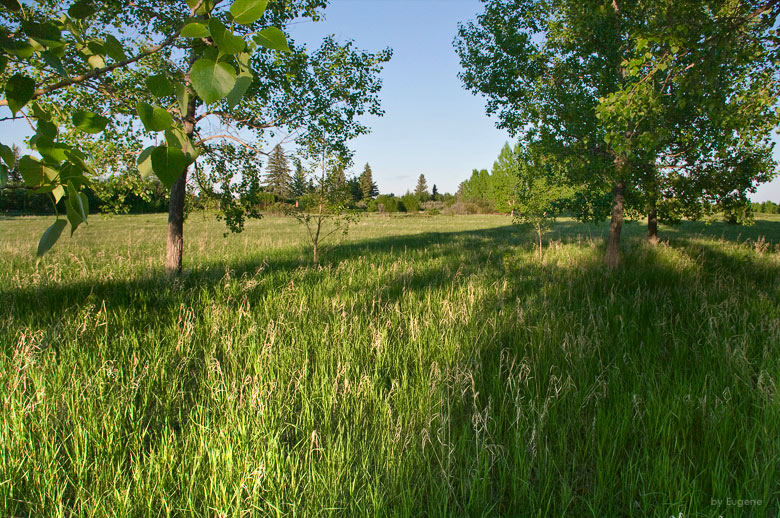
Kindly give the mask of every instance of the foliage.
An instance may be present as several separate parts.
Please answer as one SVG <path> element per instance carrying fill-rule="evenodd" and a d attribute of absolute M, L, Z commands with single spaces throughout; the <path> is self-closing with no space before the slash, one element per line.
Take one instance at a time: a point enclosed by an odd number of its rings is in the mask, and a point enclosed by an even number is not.
<path fill-rule="evenodd" d="M 307 236 L 312 248 L 312 260 L 313 264 L 319 264 L 321 254 L 324 247 L 332 244 L 333 239 L 340 235 L 344 236 L 348 233 L 350 226 L 358 220 L 358 213 L 350 208 L 353 199 L 345 177 L 344 169 L 345 165 L 343 159 L 329 155 L 323 151 L 319 163 L 320 173 L 317 179 L 317 185 L 313 191 L 300 197 L 295 205 L 288 208 L 288 213 L 305 227 Z"/>
<path fill-rule="evenodd" d="M 63 127 L 62 136 L 80 130 L 79 140 L 104 137 L 109 143 L 121 131 L 132 136 L 116 145 L 125 153 L 104 152 L 106 167 L 97 174 L 119 173 L 129 151 L 137 153 L 137 143 L 156 141 L 137 156 L 138 169 L 144 177 L 154 173 L 165 185 L 183 193 L 186 188 L 185 170 L 199 157 L 207 164 L 198 171 L 201 177 L 216 173 L 207 183 L 220 184 L 219 195 L 234 229 L 240 229 L 244 217 L 256 215 L 233 202 L 245 194 L 233 188 L 254 188 L 252 181 L 225 178 L 235 167 L 208 167 L 239 154 L 227 142 L 242 146 L 257 155 L 259 147 L 274 129 L 281 127 L 297 135 L 297 142 L 303 145 L 326 128 L 334 146 L 345 149 L 345 141 L 368 130 L 357 118 L 367 113 L 381 115 L 377 94 L 381 86 L 378 73 L 391 54 L 389 50 L 373 54 L 356 50 L 352 42 L 340 43 L 328 37 L 310 55 L 284 35 L 288 25 L 298 18 L 319 19 L 324 0 L 296 0 L 270 3 L 260 0 L 236 0 L 232 3 L 155 1 L 102 3 L 100 9 L 81 8 L 89 3 L 80 0 L 64 15 L 60 4 L 43 2 L 22 9 L 13 1 L 3 4 L 2 47 L 3 72 L 0 83 L 5 83 L 6 97 L 1 103 L 26 110 L 25 117 L 38 121 L 38 136 L 30 141 L 34 148 L 46 151 L 42 165 L 31 158 L 23 161 L 29 180 L 71 203 L 63 176 L 55 173 L 63 168 L 76 193 L 96 174 L 86 155 L 63 138 L 58 140 L 53 128 Z M 171 213 L 183 222 L 182 207 L 172 202 Z M 28 97 L 30 80 L 37 88 Z M 143 38 L 137 38 L 138 29 L 143 28 Z M 28 36 L 35 44 L 24 43 Z"/>
<path fill-rule="evenodd" d="M 420 202 L 421 197 L 419 194 L 407 192 L 405 195 L 401 196 L 400 200 L 399 209 L 400 210 L 410 213 L 415 213 L 419 212 L 421 201 Z"/>
<path fill-rule="evenodd" d="M 543 234 L 549 231 L 551 225 L 570 203 L 570 200 L 574 193 L 574 189 L 567 185 L 563 174 L 554 159 L 536 154 L 526 149 L 519 164 L 518 174 L 515 180 L 515 190 L 514 199 L 511 208 L 516 221 L 522 225 L 531 226 L 536 233 L 539 259 L 543 258 Z"/>
<path fill-rule="evenodd" d="M 420 173 L 418 180 L 414 193 L 417 197 L 420 202 L 428 201 L 429 195 L 427 182 L 424 175 Z"/>
<path fill-rule="evenodd" d="M 500 126 L 520 136 L 524 145 L 542 146 L 546 155 L 555 158 L 566 173 L 569 184 L 582 186 L 592 198 L 613 191 L 613 223 L 607 250 L 608 266 L 616 266 L 624 204 L 634 204 L 652 212 L 659 200 L 673 198 L 692 215 L 704 204 L 744 204 L 758 182 L 767 181 L 774 173 L 769 130 L 777 125 L 777 87 L 777 77 L 778 41 L 772 32 L 778 12 L 773 2 L 713 2 L 706 0 L 670 3 L 664 0 L 644 2 L 588 2 L 513 0 L 486 0 L 484 12 L 473 22 L 461 24 L 455 44 L 463 69 L 460 76 L 467 88 L 486 97 L 488 113 L 497 114 Z"/>
<path fill-rule="evenodd" d="M 366 163 L 364 169 L 359 178 L 360 187 L 362 196 L 360 199 L 367 200 L 375 198 L 379 193 L 377 185 L 373 178 L 373 173 L 369 163 Z"/>
<path fill-rule="evenodd" d="M 266 191 L 271 193 L 282 199 L 290 198 L 292 191 L 292 181 L 291 172 L 287 158 L 281 145 L 276 145 L 272 151 L 268 159 L 264 185 Z"/>

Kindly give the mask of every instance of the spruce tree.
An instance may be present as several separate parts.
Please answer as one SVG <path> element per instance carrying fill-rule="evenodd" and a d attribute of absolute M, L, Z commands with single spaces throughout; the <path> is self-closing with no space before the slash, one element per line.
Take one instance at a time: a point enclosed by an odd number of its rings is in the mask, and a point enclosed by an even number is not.
<path fill-rule="evenodd" d="M 431 199 L 436 202 L 439 196 L 439 193 L 436 185 L 434 184 L 432 188 Z"/>
<path fill-rule="evenodd" d="M 367 162 L 363 172 L 360 176 L 360 185 L 362 192 L 364 200 L 372 199 L 378 195 L 378 191 L 377 184 L 373 181 L 372 174 L 372 170 L 369 164 Z"/>
<path fill-rule="evenodd" d="M 426 201 L 429 197 L 427 182 L 424 176 L 424 174 L 420 174 L 417 185 L 415 189 L 415 193 L 420 200 L 421 201 Z"/>
<path fill-rule="evenodd" d="M 266 176 L 265 183 L 267 191 L 272 193 L 281 198 L 285 199 L 290 197 L 292 181 L 290 168 L 287 159 L 281 146 L 277 145 L 273 150 L 270 155 L 266 171 Z"/>
<path fill-rule="evenodd" d="M 291 187 L 291 193 L 293 197 L 297 198 L 302 196 L 311 190 L 306 177 L 307 176 L 301 161 L 296 159 L 295 164 L 295 171 L 292 178 Z"/>

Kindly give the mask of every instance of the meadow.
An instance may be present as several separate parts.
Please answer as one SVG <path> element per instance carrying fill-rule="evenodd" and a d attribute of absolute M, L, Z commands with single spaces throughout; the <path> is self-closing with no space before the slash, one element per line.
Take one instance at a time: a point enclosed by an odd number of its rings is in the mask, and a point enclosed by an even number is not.
<path fill-rule="evenodd" d="M 648 246 L 641 223 L 626 224 L 621 267 L 609 273 L 602 266 L 606 225 L 587 225 L 564 219 L 555 224 L 543 262 L 536 257 L 532 236 L 520 233 L 506 216 L 365 216 L 313 267 L 302 229 L 294 220 L 272 217 L 249 223 L 244 233 L 223 237 L 224 225 L 202 214 L 191 214 L 185 228 L 184 274 L 172 281 L 163 274 L 165 215 L 94 217 L 71 239 L 64 237 L 37 266 L 33 251 L 50 218 L 0 218 L 0 515 L 61 517 L 146 516 L 529 516 L 657 517 L 780 516 L 780 217 L 760 216 L 752 227 L 697 223 L 661 228 L 662 244 Z"/>

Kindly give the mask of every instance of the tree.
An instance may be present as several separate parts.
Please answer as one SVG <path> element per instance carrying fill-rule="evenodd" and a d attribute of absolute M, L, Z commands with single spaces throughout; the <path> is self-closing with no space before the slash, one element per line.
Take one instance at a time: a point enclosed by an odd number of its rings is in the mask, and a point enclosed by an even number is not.
<path fill-rule="evenodd" d="M 329 153 L 330 148 L 327 143 L 323 142 L 318 160 L 320 171 L 316 186 L 313 190 L 302 197 L 296 207 L 290 210 L 290 214 L 303 224 L 312 247 L 312 260 L 315 265 L 319 264 L 320 254 L 323 246 L 329 243 L 331 239 L 339 234 L 346 235 L 350 226 L 357 218 L 357 214 L 347 208 L 351 199 L 351 194 L 346 188 L 346 182 L 344 178 L 345 156 L 335 157 Z"/>
<path fill-rule="evenodd" d="M 26 118 L 38 121 L 38 136 L 31 141 L 38 151 L 47 150 L 43 163 L 30 156 L 22 169 L 29 172 L 29 186 L 50 189 L 55 199 L 65 197 L 72 229 L 87 219 L 79 191 L 95 173 L 83 153 L 79 153 L 54 131 L 59 124 L 91 134 L 140 118 L 148 140 L 151 132 L 161 135 L 161 145 L 147 147 L 138 157 L 137 166 L 144 176 L 154 173 L 171 191 L 165 268 L 172 274 L 181 270 L 185 194 L 189 171 L 196 173 L 198 185 L 217 195 L 239 230 L 244 217 L 256 215 L 237 206 L 243 199 L 235 194 L 234 187 L 255 189 L 255 179 L 235 181 L 236 175 L 252 174 L 267 131 L 280 127 L 296 134 L 300 143 L 325 128 L 340 145 L 368 129 L 355 119 L 364 113 L 381 114 L 377 97 L 380 65 L 391 57 L 388 50 L 374 55 L 354 50 L 352 42 L 339 44 L 329 37 L 310 55 L 286 40 L 284 30 L 296 17 L 318 18 L 322 0 L 295 0 L 268 4 L 261 0 L 236 0 L 229 6 L 219 1 L 174 1 L 103 2 L 98 10 L 86 0 L 78 0 L 63 16 L 57 3 L 20 7 L 15 0 L 8 0 L 2 9 L 11 15 L 3 18 L 1 33 L 16 38 L 3 44 L 0 57 L 5 69 L 0 82 L 5 82 L 6 98 L 0 104 L 15 108 L 27 107 Z M 67 225 L 59 220 L 47 232 L 38 251 L 46 251 Z M 135 37 L 137 27 L 144 27 L 144 39 Z M 26 38 L 37 38 L 36 47 L 26 42 Z M 205 167 L 192 165 L 199 156 Z M 138 131 L 139 126 L 130 123 L 128 131 Z M 262 47 L 273 52 L 255 52 Z M 220 189 L 209 189 L 218 182 Z"/>
<path fill-rule="evenodd" d="M 435 183 L 432 187 L 431 195 L 431 199 L 434 201 L 438 201 L 439 195 L 439 193 L 436 185 Z"/>
<path fill-rule="evenodd" d="M 586 188 L 585 196 L 593 198 L 612 191 L 611 222 L 605 261 L 609 268 L 617 267 L 625 203 L 645 205 L 652 217 L 653 206 L 663 198 L 675 200 L 692 215 L 704 205 L 744 200 L 756 183 L 771 177 L 774 166 L 770 155 L 769 128 L 776 126 L 777 89 L 765 86 L 777 82 L 777 42 L 770 32 L 777 17 L 777 1 L 716 3 L 705 0 L 672 3 L 661 0 L 636 2 L 497 0 L 486 0 L 484 13 L 474 22 L 460 25 L 456 46 L 464 71 L 459 75 L 467 88 L 487 96 L 487 112 L 499 115 L 499 126 L 521 135 L 524 145 L 542 146 L 545 155 L 558 161 L 565 172 L 565 182 Z"/>
<path fill-rule="evenodd" d="M 311 191 L 310 186 L 307 180 L 307 174 L 300 159 L 296 158 L 294 161 L 295 165 L 295 170 L 292 178 L 291 187 L 291 193 L 294 198 L 299 198 L 309 192 Z"/>
<path fill-rule="evenodd" d="M 516 179 L 513 198 L 512 211 L 517 222 L 521 224 L 530 225 L 536 232 L 538 256 L 541 261 L 543 257 L 543 235 L 549 230 L 550 226 L 568 203 L 573 193 L 573 189 L 567 185 L 561 171 L 555 160 L 547 160 L 541 155 L 534 155 L 533 150 L 522 150 L 524 159 L 517 170 L 518 174 Z"/>
<path fill-rule="evenodd" d="M 292 179 L 288 162 L 281 145 L 276 145 L 270 155 L 266 171 L 265 182 L 266 190 L 283 199 L 289 198 L 291 194 L 291 189 Z"/>
<path fill-rule="evenodd" d="M 378 189 L 377 184 L 373 181 L 372 170 L 368 162 L 366 163 L 364 169 L 359 178 L 360 182 L 360 186 L 362 193 L 362 198 L 365 200 L 369 200 L 375 198 L 378 194 Z"/>
<path fill-rule="evenodd" d="M 517 160 L 516 151 L 511 148 L 509 143 L 505 143 L 499 155 L 498 159 L 494 162 L 491 173 L 488 190 L 490 200 L 493 205 L 494 210 L 503 213 L 509 213 L 513 210 L 517 184 L 520 171 L 520 165 Z"/>
<path fill-rule="evenodd" d="M 426 201 L 429 197 L 427 182 L 425 178 L 424 174 L 420 174 L 415 190 L 415 194 L 420 201 Z"/>

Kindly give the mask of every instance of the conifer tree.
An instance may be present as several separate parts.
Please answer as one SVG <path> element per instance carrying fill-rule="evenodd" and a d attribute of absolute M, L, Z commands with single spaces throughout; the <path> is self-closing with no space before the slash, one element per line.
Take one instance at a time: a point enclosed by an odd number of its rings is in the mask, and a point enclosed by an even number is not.
<path fill-rule="evenodd" d="M 287 159 L 281 146 L 277 145 L 270 154 L 266 172 L 265 184 L 267 191 L 272 193 L 281 198 L 289 198 L 291 195 L 292 178 L 290 174 L 290 168 Z"/>
<path fill-rule="evenodd" d="M 366 164 L 363 172 L 360 176 L 360 185 L 362 192 L 364 200 L 373 199 L 378 195 L 378 191 L 377 184 L 373 181 L 372 172 L 371 166 L 367 163 Z"/>
<path fill-rule="evenodd" d="M 424 174 L 420 174 L 415 190 L 415 193 L 420 200 L 421 201 L 426 201 L 429 197 L 427 182 L 425 178 Z"/>
<path fill-rule="evenodd" d="M 293 174 L 291 185 L 291 193 L 293 197 L 297 198 L 311 191 L 305 170 L 300 160 L 295 159 L 295 170 Z"/>

